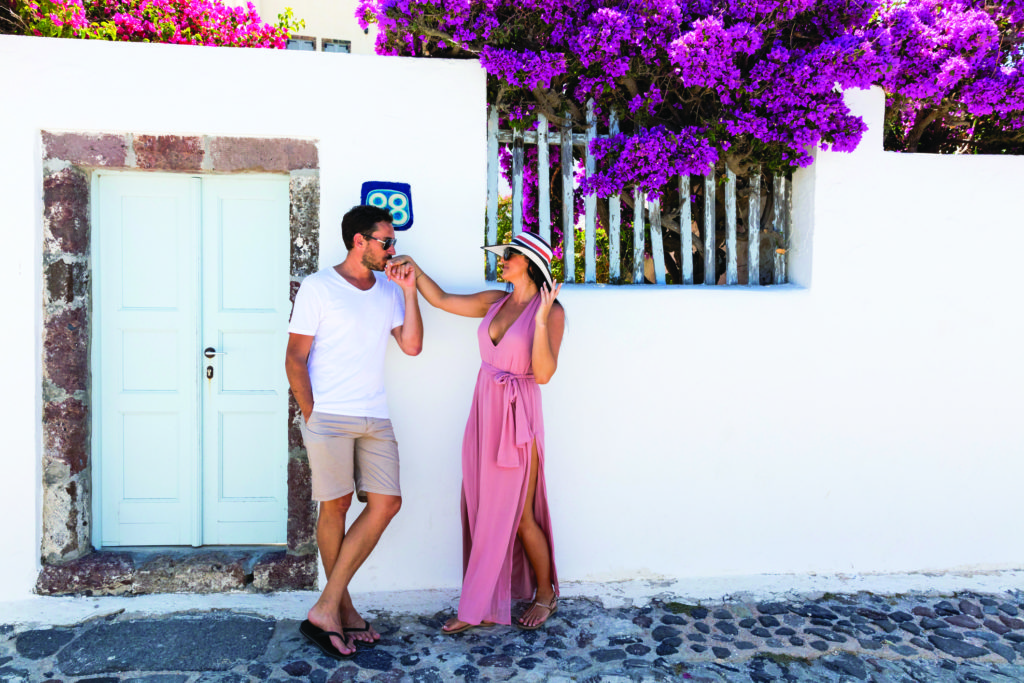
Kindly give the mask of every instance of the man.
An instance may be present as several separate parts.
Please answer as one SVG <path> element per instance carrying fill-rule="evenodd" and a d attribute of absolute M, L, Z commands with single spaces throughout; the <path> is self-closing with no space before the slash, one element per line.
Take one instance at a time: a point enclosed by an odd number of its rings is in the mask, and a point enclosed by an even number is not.
<path fill-rule="evenodd" d="M 356 654 L 355 641 L 372 643 L 381 638 L 354 608 L 347 588 L 354 574 L 368 556 L 401 506 L 398 451 L 388 414 L 382 371 L 389 332 L 404 353 L 414 356 L 421 352 L 423 333 L 413 267 L 389 265 L 396 239 L 390 212 L 366 205 L 353 207 L 342 219 L 342 237 L 348 252 L 343 262 L 306 278 L 296 296 L 289 331 L 286 366 L 289 383 L 302 414 L 302 432 L 312 472 L 312 497 L 320 503 L 316 539 L 328 582 L 299 631 L 327 655 L 342 659 Z M 346 533 L 346 516 L 354 492 L 366 506 Z"/>

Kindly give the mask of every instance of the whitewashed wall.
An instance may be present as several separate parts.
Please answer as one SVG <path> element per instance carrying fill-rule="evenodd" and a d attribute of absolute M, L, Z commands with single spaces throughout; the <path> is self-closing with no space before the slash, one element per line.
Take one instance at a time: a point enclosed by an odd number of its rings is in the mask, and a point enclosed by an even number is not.
<path fill-rule="evenodd" d="M 771 289 L 572 286 L 562 292 L 569 320 L 559 371 L 544 391 L 548 437 L 548 479 L 561 579 L 616 580 L 646 576 L 695 577 L 789 572 L 871 572 L 1024 566 L 1023 517 L 1024 446 L 1021 284 L 1014 268 L 1024 247 L 1024 158 L 908 156 L 880 152 L 882 95 L 857 92 L 848 99 L 874 130 L 855 155 L 825 153 L 795 180 L 796 226 L 789 287 Z M 323 267 L 345 255 L 337 226 L 365 179 L 406 180 L 413 185 L 416 224 L 399 242 L 435 278 L 456 292 L 483 287 L 484 78 L 476 63 L 0 37 L 0 65 L 8 76 L 0 111 L 0 289 L 6 296 L 6 333 L 0 340 L 1 411 L 0 544 L 0 599 L 27 596 L 38 572 L 40 488 L 41 129 L 319 138 Z M 412 359 L 391 348 L 387 382 L 403 459 L 404 508 L 352 585 L 355 591 L 458 586 L 461 570 L 459 513 L 460 441 L 477 367 L 475 322 L 425 310 L 425 351 Z"/>

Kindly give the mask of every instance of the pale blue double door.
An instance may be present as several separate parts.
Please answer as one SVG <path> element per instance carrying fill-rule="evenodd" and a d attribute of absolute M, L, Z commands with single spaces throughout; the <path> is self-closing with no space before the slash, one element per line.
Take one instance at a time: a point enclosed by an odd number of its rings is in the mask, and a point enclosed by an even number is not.
<path fill-rule="evenodd" d="M 286 539 L 287 499 L 287 381 L 283 368 L 289 300 L 288 178 L 277 176 L 224 177 L 134 173 L 102 173 L 94 184 L 93 428 L 96 543 L 102 546 L 243 544 L 282 544 Z"/>

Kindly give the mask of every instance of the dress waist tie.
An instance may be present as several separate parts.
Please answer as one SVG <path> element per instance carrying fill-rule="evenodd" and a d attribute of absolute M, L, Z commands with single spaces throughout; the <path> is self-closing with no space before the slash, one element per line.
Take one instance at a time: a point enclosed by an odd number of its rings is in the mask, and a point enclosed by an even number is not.
<path fill-rule="evenodd" d="M 507 468 L 516 468 L 522 465 L 523 451 L 531 446 L 534 436 L 532 428 L 526 416 L 518 414 L 519 382 L 527 380 L 534 380 L 534 374 L 514 374 L 482 361 L 482 368 L 491 374 L 493 381 L 504 387 L 504 408 L 496 462 L 498 467 Z"/>

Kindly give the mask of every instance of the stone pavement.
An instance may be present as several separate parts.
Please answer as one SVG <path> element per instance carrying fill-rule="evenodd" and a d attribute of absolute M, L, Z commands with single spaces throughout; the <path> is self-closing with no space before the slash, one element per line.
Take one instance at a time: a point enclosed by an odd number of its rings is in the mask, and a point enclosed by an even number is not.
<path fill-rule="evenodd" d="M 384 636 L 378 646 L 360 650 L 355 659 L 339 662 L 322 656 L 298 634 L 298 621 L 220 609 L 140 617 L 120 612 L 67 625 L 42 628 L 21 624 L 0 625 L 0 680 L 108 683 L 237 683 L 262 680 L 321 683 L 367 681 L 424 683 L 446 681 L 578 681 L 586 683 L 640 681 L 793 681 L 953 682 L 1024 681 L 1024 591 L 1016 590 L 996 594 L 960 593 L 943 597 L 922 594 L 880 595 L 865 593 L 763 602 L 734 600 L 692 605 L 666 598 L 652 600 L 640 607 L 603 607 L 599 601 L 581 597 L 566 598 L 544 629 L 532 633 L 504 626 L 477 629 L 450 637 L 438 631 L 450 611 L 427 614 L 379 612 L 373 623 Z"/>

